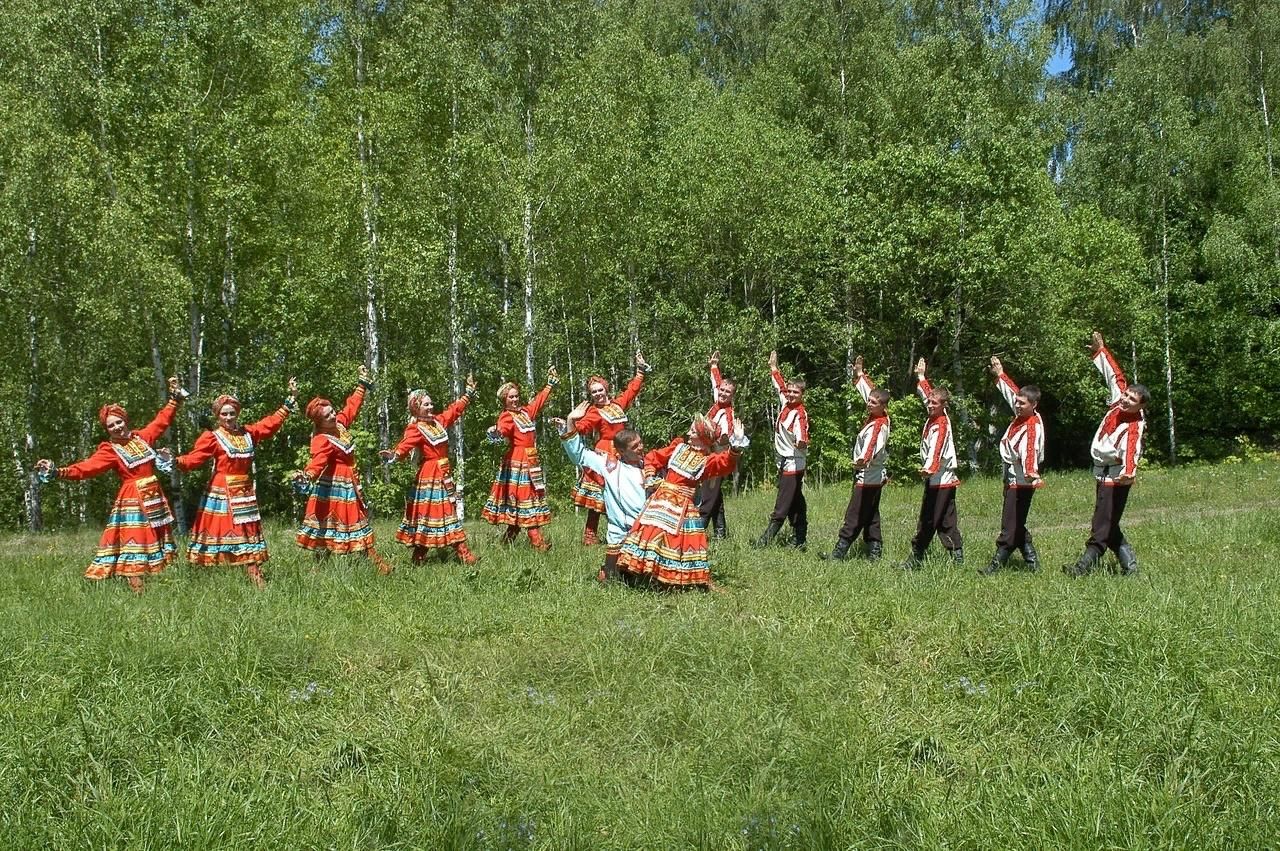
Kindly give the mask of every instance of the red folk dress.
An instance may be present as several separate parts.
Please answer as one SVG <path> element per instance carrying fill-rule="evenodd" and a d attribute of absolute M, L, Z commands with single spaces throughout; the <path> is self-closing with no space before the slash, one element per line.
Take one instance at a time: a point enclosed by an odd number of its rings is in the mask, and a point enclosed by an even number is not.
<path fill-rule="evenodd" d="M 440 414 L 426 419 L 416 419 L 406 427 L 402 439 L 394 449 L 395 461 L 407 458 L 416 450 L 422 455 L 414 490 L 406 505 L 403 520 L 396 535 L 396 541 L 411 547 L 445 548 L 466 542 L 466 534 L 457 513 L 455 484 L 451 474 L 447 429 L 462 416 L 469 404 L 471 397 L 464 395 L 451 404 Z"/>
<path fill-rule="evenodd" d="M 697 485 L 704 478 L 729 475 L 736 467 L 739 454 L 728 450 L 709 455 L 685 442 L 683 438 L 676 438 L 672 443 L 645 455 L 644 470 L 646 483 L 650 483 L 664 466 L 667 470 L 622 544 L 618 567 L 635 575 L 646 575 L 663 584 L 672 586 L 709 585 L 711 581 L 704 522 L 692 499 Z"/>
<path fill-rule="evenodd" d="M 545 475 L 541 465 L 536 444 L 536 418 L 549 397 L 553 387 L 547 385 L 526 405 L 514 411 L 503 411 L 499 416 L 495 428 L 497 435 L 509 444 L 493 482 L 490 495 L 482 511 L 482 518 L 491 524 L 529 528 L 538 528 L 550 524 L 551 515 L 546 500 Z"/>
<path fill-rule="evenodd" d="M 133 431 L 129 439 L 121 442 L 105 441 L 86 459 L 57 469 L 56 477 L 71 480 L 85 480 L 114 470 L 120 478 L 121 483 L 94 558 L 85 573 L 85 579 L 101 580 L 114 576 L 141 577 L 161 571 L 177 555 L 171 529 L 174 518 L 157 476 L 156 457 L 152 444 L 170 427 L 180 403 L 172 398 L 145 427 Z"/>
<path fill-rule="evenodd" d="M 358 414 L 366 393 L 366 385 L 360 384 L 347 400 L 341 412 L 337 414 L 338 431 L 333 434 L 318 432 L 312 435 L 310 448 L 312 459 L 303 471 L 313 482 L 296 541 L 304 550 L 348 554 L 374 550 L 374 537 L 361 491 L 355 461 L 356 444 L 348 429 Z"/>
<path fill-rule="evenodd" d="M 201 434 L 190 451 L 175 458 L 175 465 L 184 472 L 196 469 L 213 459 L 214 471 L 193 526 L 187 556 L 190 563 L 204 567 L 260 565 L 268 560 L 269 555 L 262 530 L 253 474 L 256 444 L 273 436 L 282 428 L 292 408 L 283 404 L 278 410 L 256 422 L 242 426 L 237 432 L 230 432 L 220 427 Z"/>
<path fill-rule="evenodd" d="M 591 406 L 577 422 L 575 428 L 580 435 L 595 436 L 595 449 L 611 459 L 617 459 L 619 455 L 614 445 L 614 436 L 628 427 L 629 419 L 626 412 L 642 388 L 645 376 L 641 373 L 634 376 L 622 393 L 602 406 Z M 604 480 L 601 476 L 588 468 L 582 467 L 572 495 L 572 503 L 604 514 L 605 510 L 603 495 Z"/>

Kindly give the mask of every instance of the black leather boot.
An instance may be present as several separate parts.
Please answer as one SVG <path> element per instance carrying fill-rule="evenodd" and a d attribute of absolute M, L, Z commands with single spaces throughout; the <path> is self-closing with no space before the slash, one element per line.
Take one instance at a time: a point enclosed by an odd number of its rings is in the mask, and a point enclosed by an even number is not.
<path fill-rule="evenodd" d="M 724 539 L 728 537 L 726 519 L 723 511 L 719 511 L 713 517 L 713 537 L 716 539 Z"/>
<path fill-rule="evenodd" d="M 793 537 L 792 546 L 803 552 L 807 551 L 807 519 L 798 522 L 793 528 Z"/>
<path fill-rule="evenodd" d="M 917 570 L 921 568 L 926 553 L 913 547 L 910 556 L 899 565 L 900 569 L 907 570 Z"/>
<path fill-rule="evenodd" d="M 1100 557 L 1100 553 L 1091 548 L 1086 548 L 1075 564 L 1068 564 L 1063 566 L 1063 572 L 1067 575 L 1073 577 L 1082 577 L 1087 575 L 1092 572 Z"/>
<path fill-rule="evenodd" d="M 979 569 L 978 574 L 985 576 L 992 575 L 1000 571 L 1006 564 L 1013 551 L 1003 547 L 999 547 L 995 552 L 990 562 L 984 567 Z"/>
<path fill-rule="evenodd" d="M 1128 541 L 1124 541 L 1115 551 L 1120 565 L 1119 570 L 1120 575 L 1125 576 L 1131 576 L 1136 575 L 1139 571 L 1138 560 L 1136 554 L 1131 545 Z"/>
<path fill-rule="evenodd" d="M 952 559 L 956 565 L 964 565 L 964 552 L 962 547 L 958 547 L 950 551 Z"/>
<path fill-rule="evenodd" d="M 831 553 L 822 553 L 820 557 L 824 560 L 845 561 L 848 557 L 848 551 L 852 542 L 839 538 Z"/>
<path fill-rule="evenodd" d="M 756 548 L 763 548 L 769 546 L 782 528 L 783 521 L 779 520 L 771 520 L 767 528 L 757 540 L 753 542 L 752 546 Z"/>
<path fill-rule="evenodd" d="M 1038 571 L 1040 564 L 1038 554 L 1032 542 L 1028 539 L 1020 549 L 1022 555 L 1025 563 L 1025 569 L 1032 572 Z"/>
<path fill-rule="evenodd" d="M 869 561 L 877 562 L 881 559 L 883 549 L 881 541 L 871 541 L 867 543 L 867 557 Z"/>

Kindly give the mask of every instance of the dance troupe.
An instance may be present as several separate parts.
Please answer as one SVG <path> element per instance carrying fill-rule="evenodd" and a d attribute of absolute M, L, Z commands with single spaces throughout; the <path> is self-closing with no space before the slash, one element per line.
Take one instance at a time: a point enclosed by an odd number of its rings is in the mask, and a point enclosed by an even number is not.
<path fill-rule="evenodd" d="M 648 452 L 626 413 L 641 391 L 651 366 L 637 353 L 635 374 L 617 397 L 600 375 L 586 381 L 587 399 L 562 418 L 554 418 L 563 451 L 580 470 L 571 500 L 586 511 L 583 545 L 598 544 L 600 519 L 605 517 L 605 557 L 599 581 L 711 590 L 707 529 L 715 539 L 727 537 L 722 484 L 750 443 L 733 408 L 736 386 L 720 373 L 718 352 L 709 359 L 713 404 L 705 415 L 695 415 L 686 435 Z M 134 430 L 122 405 L 105 404 L 97 416 L 108 437 L 87 459 L 60 466 L 45 458 L 35 465 L 41 481 L 86 479 L 114 471 L 121 483 L 86 579 L 124 578 L 134 592 L 176 558 L 172 513 L 158 474 L 214 466 L 190 536 L 187 559 L 198 567 L 239 567 L 256 587 L 266 586 L 262 567 L 268 559 L 252 474 L 256 445 L 274 436 L 297 409 L 295 380 L 281 406 L 253 423 L 240 423 L 241 402 L 223 394 L 212 405 L 215 427 L 201 434 L 186 454 L 155 447 L 189 394 L 171 377 L 168 402 L 147 425 Z M 309 463 L 291 477 L 307 501 L 296 539 L 299 546 L 320 556 L 362 554 L 384 575 L 393 568 L 378 554 L 356 463 L 356 445 L 350 431 L 373 380 L 362 366 L 357 385 L 339 410 L 328 398 L 313 398 L 304 409 L 313 426 Z M 1097 491 L 1089 538 L 1078 561 L 1063 568 L 1071 577 L 1090 574 L 1110 549 L 1123 576 L 1137 573 L 1138 560 L 1120 525 L 1143 446 L 1148 388 L 1129 382 L 1097 331 L 1088 348 L 1109 392 L 1107 408 L 1090 445 Z M 419 564 L 435 552 L 453 552 L 464 565 L 476 563 L 459 516 L 448 451 L 450 426 L 461 418 L 478 391 L 474 376 L 468 375 L 465 393 L 438 412 L 425 389 L 408 394 L 409 423 L 396 446 L 378 452 L 385 464 L 414 460 L 419 469 L 396 538 Z M 496 392 L 501 411 L 485 439 L 506 449 L 480 516 L 503 530 L 501 542 L 511 545 L 523 529 L 538 552 L 552 548 L 543 530 L 551 520 L 535 424 L 559 380 L 553 367 L 543 388 L 525 403 L 518 383 L 506 382 Z M 999 443 L 1004 483 L 1001 528 L 993 557 L 978 573 L 995 574 L 1018 552 L 1024 570 L 1037 570 L 1041 562 L 1026 524 L 1034 494 L 1043 484 L 1044 426 L 1038 410 L 1040 389 L 1016 383 L 993 355 L 989 370 L 1014 415 Z M 904 569 L 919 569 L 935 534 L 954 563 L 964 560 L 955 496 L 959 480 L 946 389 L 930 383 L 924 358 L 915 365 L 916 387 L 927 414 L 921 437 L 919 475 L 925 485 L 916 530 Z M 855 388 L 866 404 L 866 416 L 854 443 L 855 482 L 836 543 L 824 559 L 847 560 L 860 537 L 866 559 L 881 559 L 880 496 L 887 479 L 889 393 L 869 379 L 860 355 L 849 365 Z M 773 433 L 778 472 L 777 498 L 768 525 L 752 546 L 763 548 L 779 541 L 784 524 L 791 525 L 790 545 L 805 550 L 808 526 L 803 486 L 809 437 L 804 381 L 785 378 L 772 351 L 768 364 L 780 406 Z"/>

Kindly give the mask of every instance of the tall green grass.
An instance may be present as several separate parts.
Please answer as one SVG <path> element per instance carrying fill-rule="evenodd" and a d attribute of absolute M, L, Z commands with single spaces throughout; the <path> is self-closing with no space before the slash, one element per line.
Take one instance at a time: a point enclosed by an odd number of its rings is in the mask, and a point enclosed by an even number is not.
<path fill-rule="evenodd" d="M 723 594 L 656 594 L 594 584 L 602 549 L 582 550 L 578 518 L 558 511 L 550 554 L 498 547 L 488 526 L 468 524 L 480 566 L 437 563 L 411 568 L 388 517 L 377 530 L 398 571 L 384 579 L 360 558 L 317 565 L 295 548 L 288 527 L 272 528 L 269 590 L 258 594 L 239 575 L 173 566 L 136 599 L 119 584 L 81 581 L 97 532 L 0 539 L 0 844 L 6 847 L 561 848 L 1269 847 L 1280 837 L 1280 726 L 1278 463 L 1145 471 L 1130 501 L 1128 531 L 1142 562 L 1139 577 L 1067 579 L 1056 568 L 1077 557 L 1087 533 L 1093 486 L 1086 475 L 1054 476 L 1031 510 L 1045 571 L 978 577 L 998 528 L 999 483 L 980 479 L 960 488 L 959 504 L 969 563 L 960 569 L 937 557 L 918 573 L 896 570 L 914 526 L 920 489 L 894 486 L 883 497 L 886 561 L 821 562 L 843 514 L 847 486 L 810 490 L 811 552 L 750 549 L 772 504 L 771 490 L 730 499 L 730 538 L 712 552 Z"/>

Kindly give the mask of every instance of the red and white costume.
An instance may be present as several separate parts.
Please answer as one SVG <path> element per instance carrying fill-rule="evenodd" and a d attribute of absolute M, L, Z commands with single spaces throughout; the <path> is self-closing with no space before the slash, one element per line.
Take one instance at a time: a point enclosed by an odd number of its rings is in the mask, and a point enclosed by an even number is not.
<path fill-rule="evenodd" d="M 927 487 L 954 488 L 959 484 L 958 472 L 958 462 L 954 446 L 951 422 L 945 408 L 941 414 L 927 417 L 922 430 L 921 443 L 922 470 L 929 474 L 925 482 Z M 922 400 L 926 401 L 933 388 L 927 378 L 922 377 L 917 380 L 917 391 Z"/>
<path fill-rule="evenodd" d="M 1108 386 L 1108 411 L 1100 423 L 1091 443 L 1091 454 L 1094 466 L 1094 475 L 1099 481 L 1111 485 L 1117 476 L 1134 477 L 1143 449 L 1145 430 L 1145 411 L 1126 413 L 1120 408 L 1119 400 L 1128 388 L 1128 383 L 1121 368 L 1110 351 L 1104 346 L 1091 358 Z"/>
<path fill-rule="evenodd" d="M 318 431 L 313 434 L 310 444 L 311 460 L 303 471 L 312 484 L 301 525 L 296 538 L 298 545 L 307 550 L 343 554 L 366 552 L 374 559 L 374 536 L 360 484 L 360 476 L 355 463 L 356 443 L 348 429 L 357 417 L 366 394 L 366 385 L 362 382 L 354 390 L 337 416 L 337 431 L 332 433 Z"/>
<path fill-rule="evenodd" d="M 496 473 L 489 497 L 482 511 L 482 518 L 487 522 L 516 529 L 522 528 L 536 530 L 550 523 L 551 515 L 546 499 L 546 482 L 536 443 L 536 419 L 552 392 L 552 386 L 548 383 L 528 404 L 513 411 L 505 410 L 500 413 L 494 428 L 495 440 L 507 442 L 508 448 Z M 541 537 L 530 534 L 536 546 Z"/>
<path fill-rule="evenodd" d="M 464 394 L 438 414 L 424 418 L 415 417 L 405 428 L 401 441 L 395 446 L 392 460 L 401 461 L 419 452 L 420 459 L 415 487 L 406 503 L 403 520 L 396 534 L 396 541 L 415 549 L 415 555 L 421 559 L 424 550 L 466 546 L 466 533 L 458 517 L 456 489 L 451 473 L 448 428 L 462 416 L 469 404 L 471 397 Z M 470 550 L 458 549 L 459 555 L 466 561 L 471 561 Z"/>
<path fill-rule="evenodd" d="M 1038 411 L 1026 416 L 1015 416 L 1008 426 L 1000 442 L 1000 449 L 1006 487 L 1021 488 L 1038 488 L 1043 486 L 1043 481 L 1039 476 L 1044 456 L 1044 429 L 1043 422 Z M 1021 389 L 1006 373 L 1002 372 L 996 378 L 996 385 L 1010 408 L 1014 409 L 1015 398 Z"/>
<path fill-rule="evenodd" d="M 779 370 L 771 369 L 771 378 L 779 397 L 781 408 L 775 423 L 774 446 L 780 473 L 784 475 L 792 475 L 803 472 L 806 468 L 807 446 L 809 439 L 809 429 L 807 413 L 803 403 L 791 404 L 787 402 L 785 391 L 787 382 Z M 805 447 L 797 446 L 801 442 L 806 443 Z"/>
<path fill-rule="evenodd" d="M 854 445 L 853 458 L 855 462 L 865 462 L 865 467 L 856 471 L 855 479 L 857 485 L 866 487 L 883 485 L 887 478 L 886 464 L 888 456 L 888 446 L 891 424 L 888 415 L 867 416 L 859 431 Z M 877 386 L 865 373 L 857 377 L 855 387 L 865 402 L 869 401 L 871 392 Z"/>

